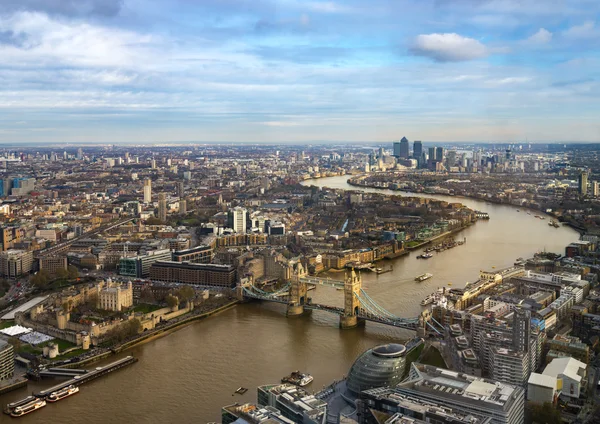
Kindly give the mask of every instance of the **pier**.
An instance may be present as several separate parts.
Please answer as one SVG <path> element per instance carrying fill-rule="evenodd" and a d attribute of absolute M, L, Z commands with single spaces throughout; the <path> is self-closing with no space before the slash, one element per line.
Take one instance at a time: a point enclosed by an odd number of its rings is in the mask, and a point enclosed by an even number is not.
<path fill-rule="evenodd" d="M 132 356 L 128 356 L 105 366 L 96 368 L 96 369 L 81 375 L 76 375 L 71 379 L 52 387 L 34 394 L 37 398 L 44 398 L 51 393 L 65 388 L 71 385 L 76 386 L 84 384 L 97 378 L 136 362 L 138 360 Z"/>
<path fill-rule="evenodd" d="M 43 373 L 49 374 L 54 377 L 71 377 L 70 379 L 47 389 L 41 391 L 21 400 L 16 401 L 6 405 L 4 409 L 4 413 L 9 414 L 17 407 L 21 406 L 37 398 L 41 399 L 45 399 L 52 393 L 66 388 L 70 386 L 79 386 L 100 377 L 136 362 L 138 360 L 132 356 L 128 356 L 102 367 L 98 367 L 93 370 L 72 369 L 52 368 L 40 372 L 40 376 Z"/>

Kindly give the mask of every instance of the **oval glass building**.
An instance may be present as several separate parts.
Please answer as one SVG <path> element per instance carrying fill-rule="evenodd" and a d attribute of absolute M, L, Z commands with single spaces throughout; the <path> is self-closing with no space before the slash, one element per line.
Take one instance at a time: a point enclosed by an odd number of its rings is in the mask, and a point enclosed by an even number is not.
<path fill-rule="evenodd" d="M 401 344 L 387 344 L 372 348 L 363 353 L 354 363 L 351 368 L 347 380 L 347 387 L 353 394 L 358 395 L 361 391 L 374 388 L 394 386 L 400 383 L 404 374 L 406 347 Z"/>

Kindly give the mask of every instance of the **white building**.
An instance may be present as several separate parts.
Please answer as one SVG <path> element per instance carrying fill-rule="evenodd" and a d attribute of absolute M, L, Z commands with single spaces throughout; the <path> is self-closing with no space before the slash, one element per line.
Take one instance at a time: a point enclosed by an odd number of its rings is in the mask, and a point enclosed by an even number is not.
<path fill-rule="evenodd" d="M 535 373 L 532 373 L 529 378 L 528 383 L 527 399 L 528 401 L 542 404 L 547 402 L 553 404 L 556 393 L 556 387 L 557 381 L 554 377 L 547 375 Z"/>
<path fill-rule="evenodd" d="M 235 207 L 228 212 L 228 216 L 229 226 L 237 233 L 246 233 L 247 223 L 246 225 L 247 209 L 240 207 Z"/>
<path fill-rule="evenodd" d="M 555 358 L 547 365 L 542 374 L 553 378 L 557 380 L 557 388 L 560 392 L 560 397 L 575 398 L 579 398 L 581 390 L 582 384 L 585 384 L 586 364 L 570 357 L 566 357 L 562 358 Z"/>

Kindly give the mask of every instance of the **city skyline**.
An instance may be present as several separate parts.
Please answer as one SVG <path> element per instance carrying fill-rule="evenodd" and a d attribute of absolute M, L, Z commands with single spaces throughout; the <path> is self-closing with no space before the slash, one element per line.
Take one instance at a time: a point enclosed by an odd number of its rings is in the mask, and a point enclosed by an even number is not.
<path fill-rule="evenodd" d="M 565 140 L 592 142 L 600 140 L 597 70 L 600 4 L 592 1 L 567 2 L 563 1 L 470 0 L 423 2 L 347 2 L 278 0 L 249 2 L 187 1 L 87 0 L 75 3 L 27 0 L 0 4 L 0 52 L 5 60 L 0 67 L 2 86 L 0 143 L 79 142 L 109 143 L 132 142 L 257 142 L 276 143 L 388 141 L 406 137 L 425 141 L 558 142 Z"/>

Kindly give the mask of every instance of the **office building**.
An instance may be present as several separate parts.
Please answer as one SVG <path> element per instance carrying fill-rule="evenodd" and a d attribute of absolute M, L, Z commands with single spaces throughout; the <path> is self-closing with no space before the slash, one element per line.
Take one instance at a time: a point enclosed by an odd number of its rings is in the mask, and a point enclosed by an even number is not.
<path fill-rule="evenodd" d="M 455 413 L 490 419 L 490 424 L 512 424 L 524 422 L 524 404 L 525 400 L 524 389 L 514 385 L 477 377 L 431 366 L 413 363 L 410 370 L 409 378 L 392 389 L 396 394 L 413 398 L 437 406 L 450 409 Z M 370 391 L 362 392 L 368 395 Z"/>
<path fill-rule="evenodd" d="M 294 423 L 303 424 L 319 424 L 324 423 L 327 415 L 327 403 L 311 394 L 299 387 L 288 384 L 279 384 L 277 385 L 267 385 L 258 387 L 257 403 L 261 406 L 274 408 L 279 411 L 286 418 Z"/>
<path fill-rule="evenodd" d="M 213 259 L 213 247 L 206 245 L 201 245 L 189 249 L 177 251 L 173 252 L 173 261 L 178 262 L 205 263 L 211 263 Z"/>
<path fill-rule="evenodd" d="M 490 377 L 495 380 L 519 386 L 525 386 L 528 380 L 530 373 L 530 366 L 529 353 L 501 347 L 495 347 L 491 349 L 491 358 Z"/>
<path fill-rule="evenodd" d="M 146 254 L 133 257 L 122 257 L 119 262 L 119 266 L 118 271 L 120 275 L 140 278 L 144 278 L 150 276 L 150 268 L 152 264 L 158 261 L 170 261 L 172 258 L 172 252 L 168 249 L 163 249 L 147 252 Z"/>
<path fill-rule="evenodd" d="M 408 139 L 405 138 L 407 137 L 403 137 L 400 142 L 399 151 L 399 156 L 397 157 L 404 159 L 408 159 L 409 157 L 409 143 Z"/>
<path fill-rule="evenodd" d="M 350 369 L 348 376 L 347 383 L 348 390 L 356 395 L 360 394 L 361 391 L 379 387 L 389 387 L 398 384 L 402 379 L 405 369 L 405 357 L 407 349 L 404 345 L 391 343 L 390 344 L 382 345 L 368 350 L 358 357 Z"/>
<path fill-rule="evenodd" d="M 144 181 L 143 194 L 143 202 L 146 204 L 150 204 L 152 201 L 152 183 L 151 179 L 145 179 Z"/>
<path fill-rule="evenodd" d="M 0 253 L 0 276 L 8 278 L 17 278 L 25 275 L 31 272 L 33 268 L 33 254 L 31 251 L 17 250 L 8 250 Z"/>
<path fill-rule="evenodd" d="M 433 404 L 429 401 L 398 393 L 394 388 L 387 387 L 369 390 L 362 392 L 360 398 L 357 402 L 359 424 L 378 424 L 384 422 L 378 417 L 392 415 L 384 424 L 424 424 L 428 423 L 443 424 L 487 424 L 491 423 L 491 417 L 487 417 L 482 414 L 478 414 L 458 412 L 453 408 Z"/>
<path fill-rule="evenodd" d="M 238 233 L 245 233 L 247 228 L 247 215 L 248 213 L 246 209 L 241 207 L 236 207 L 228 211 L 228 226 Z"/>
<path fill-rule="evenodd" d="M 34 190 L 36 180 L 33 178 L 16 178 L 12 180 L 12 184 L 11 195 L 16 196 L 23 196 L 28 194 Z"/>
<path fill-rule="evenodd" d="M 0 381 L 9 379 L 13 377 L 14 371 L 14 349 L 11 344 L 4 340 L 0 339 Z"/>
<path fill-rule="evenodd" d="M 444 157 L 444 148 L 442 147 L 437 147 L 435 157 L 436 161 L 441 162 L 443 161 Z"/>
<path fill-rule="evenodd" d="M 436 149 L 435 147 L 431 147 L 429 148 L 428 149 L 428 159 L 430 162 L 436 160 Z"/>
<path fill-rule="evenodd" d="M 420 161 L 423 153 L 422 141 L 414 141 L 413 148 L 413 158 L 414 158 Z"/>
<path fill-rule="evenodd" d="M 554 377 L 547 375 L 535 373 L 532 373 L 529 378 L 528 382 L 527 399 L 528 401 L 541 404 L 548 403 L 555 403 L 557 394 L 556 390 L 557 381 Z"/>
<path fill-rule="evenodd" d="M 531 315 L 529 311 L 521 308 L 516 308 L 513 313 L 512 333 L 513 343 L 513 349 L 518 352 L 529 352 L 531 329 Z"/>
<path fill-rule="evenodd" d="M 581 172 L 578 178 L 578 187 L 579 193 L 583 196 L 587 195 L 588 181 L 588 174 L 585 170 L 584 172 Z"/>
<path fill-rule="evenodd" d="M 181 181 L 177 183 L 177 196 L 181 198 L 185 197 L 184 196 L 184 183 Z"/>
<path fill-rule="evenodd" d="M 66 256 L 57 256 L 52 255 L 48 256 L 44 256 L 39 258 L 39 269 L 47 271 L 51 275 L 55 275 L 60 270 L 67 270 L 68 265 Z"/>
<path fill-rule="evenodd" d="M 156 281 L 172 283 L 179 283 L 222 288 L 233 288 L 236 283 L 236 269 L 231 265 L 205 264 L 184 262 L 168 261 L 157 261 L 150 266 L 150 279 Z"/>
<path fill-rule="evenodd" d="M 162 222 L 166 222 L 167 218 L 167 202 L 165 193 L 159 193 L 158 202 L 158 219 Z"/>
<path fill-rule="evenodd" d="M 393 145 L 393 156 L 397 158 L 399 158 L 401 154 L 401 143 L 399 142 L 394 142 Z"/>
<path fill-rule="evenodd" d="M 179 204 L 179 212 L 182 216 L 183 215 L 187 214 L 187 201 L 184 199 L 180 199 Z"/>

